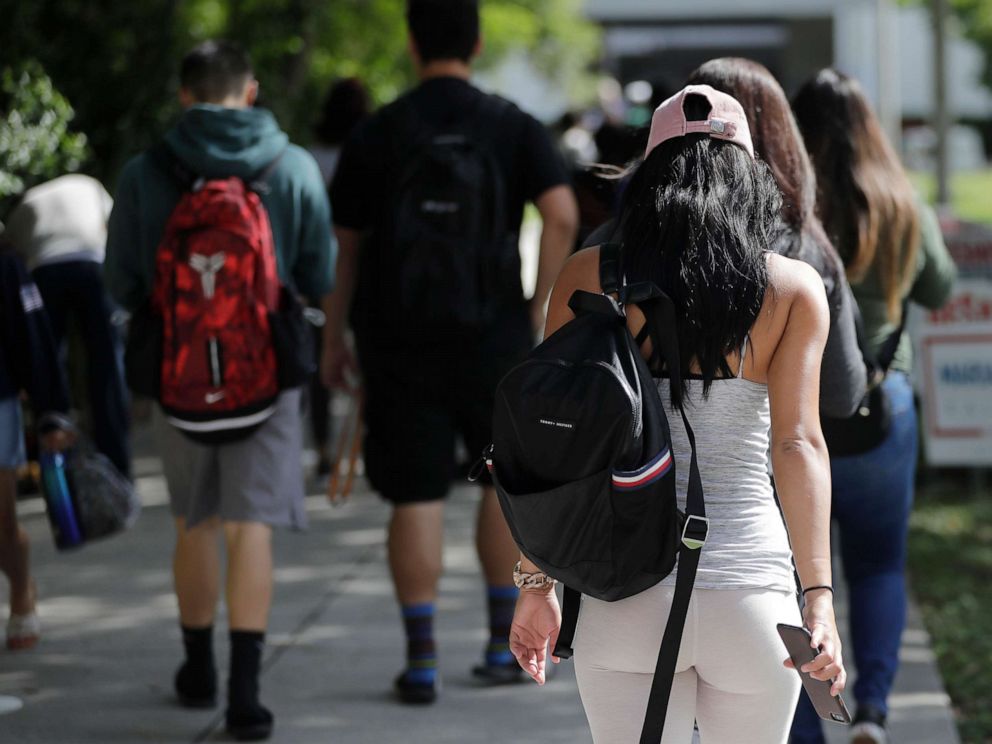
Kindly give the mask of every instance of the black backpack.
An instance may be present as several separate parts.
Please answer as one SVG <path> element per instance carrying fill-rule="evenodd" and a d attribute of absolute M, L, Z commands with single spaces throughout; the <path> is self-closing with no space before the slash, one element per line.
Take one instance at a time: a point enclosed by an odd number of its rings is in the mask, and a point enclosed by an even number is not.
<path fill-rule="evenodd" d="M 506 188 L 503 173 L 491 146 L 501 131 L 511 104 L 496 97 L 479 95 L 471 113 L 458 121 L 434 126 L 425 122 L 412 102 L 403 98 L 384 112 L 389 130 L 397 134 L 394 146 L 401 164 L 395 183 L 388 187 L 393 198 L 384 223 L 377 228 L 374 238 L 378 247 L 381 273 L 376 279 L 379 299 L 394 308 L 404 324 L 428 333 L 433 329 L 478 329 L 492 326 L 499 318 L 499 309 L 509 300 L 520 300 L 520 262 L 516 236 L 507 226 Z"/>
<path fill-rule="evenodd" d="M 663 362 L 675 384 L 681 385 L 674 310 L 671 300 L 653 284 L 619 285 L 619 246 L 608 244 L 601 247 L 600 278 L 602 295 L 576 290 L 568 304 L 577 317 L 558 330 L 502 379 L 497 389 L 492 444 L 485 455 L 507 523 L 523 554 L 565 586 L 562 625 L 554 655 L 569 659 L 582 593 L 608 602 L 623 599 L 655 585 L 671 573 L 678 557 L 678 571 L 673 604 L 661 647 L 640 741 L 644 744 L 657 744 L 661 737 L 687 610 L 700 554 L 708 529 L 692 428 L 681 412 L 692 451 L 686 515 L 677 509 L 674 463 L 668 421 L 649 364 L 660 369 Z M 627 328 L 624 305 L 637 304 L 648 318 L 645 329 L 635 340 Z M 650 336 L 654 350 L 652 360 L 644 361 L 639 347 Z"/>

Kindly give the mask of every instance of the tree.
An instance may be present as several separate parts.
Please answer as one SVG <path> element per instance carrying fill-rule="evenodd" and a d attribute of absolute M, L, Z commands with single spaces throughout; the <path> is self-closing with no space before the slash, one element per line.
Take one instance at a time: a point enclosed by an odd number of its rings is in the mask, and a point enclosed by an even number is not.
<path fill-rule="evenodd" d="M 54 87 L 51 81 L 37 62 L 31 61 L 16 68 L 8 67 L 0 70 L 0 186 L 0 219 L 7 213 L 15 200 L 24 190 L 62 174 L 78 170 L 89 154 L 85 134 L 69 132 L 69 125 L 75 115 L 71 105 Z"/>
<path fill-rule="evenodd" d="M 411 82 L 412 74 L 405 52 L 404 0 L 143 0 L 134 3 L 117 0 L 0 0 L 0 45 L 6 62 L 18 63 L 35 56 L 76 110 L 74 125 L 88 136 L 94 157 L 87 167 L 98 177 L 111 184 L 126 158 L 154 141 L 178 113 L 176 67 L 181 54 L 197 41 L 213 37 L 231 38 L 244 44 L 252 55 L 261 85 L 262 104 L 271 108 L 294 139 L 306 142 L 322 96 L 333 78 L 360 75 L 378 102 L 389 101 Z M 486 48 L 481 65 L 492 65 L 514 48 L 530 53 L 536 64 L 567 90 L 579 91 L 598 50 L 598 30 L 581 16 L 582 0 L 481 0 Z"/>

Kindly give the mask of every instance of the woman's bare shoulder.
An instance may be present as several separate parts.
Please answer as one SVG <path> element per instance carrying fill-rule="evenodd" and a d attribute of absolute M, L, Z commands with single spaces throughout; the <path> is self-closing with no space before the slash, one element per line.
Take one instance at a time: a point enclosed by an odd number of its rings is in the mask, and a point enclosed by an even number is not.
<path fill-rule="evenodd" d="M 822 300 L 825 304 L 826 296 L 822 278 L 813 267 L 802 261 L 785 257 L 773 253 L 768 255 L 768 286 L 770 290 L 766 296 L 766 310 L 773 312 L 787 311 L 794 301 L 817 304 Z"/>
<path fill-rule="evenodd" d="M 563 291 L 567 290 L 569 295 L 575 290 L 600 291 L 599 276 L 600 249 L 598 245 L 581 249 L 569 257 L 562 269 L 556 283 Z"/>

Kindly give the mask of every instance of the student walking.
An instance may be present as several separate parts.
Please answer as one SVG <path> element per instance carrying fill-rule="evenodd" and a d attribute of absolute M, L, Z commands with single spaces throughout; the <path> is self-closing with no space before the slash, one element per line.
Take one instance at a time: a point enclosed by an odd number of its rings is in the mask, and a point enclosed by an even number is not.
<path fill-rule="evenodd" d="M 630 179 L 621 204 L 619 274 L 626 283 L 653 282 L 674 301 L 681 374 L 656 381 L 667 412 L 681 404 L 693 431 L 709 526 L 700 554 L 662 739 L 665 744 L 690 741 L 695 720 L 703 743 L 785 742 L 800 684 L 799 675 L 782 665 L 787 655 L 776 631 L 776 623 L 805 624 L 821 652 L 806 668 L 820 680 L 834 679 L 833 693 L 843 690 L 845 677 L 833 611 L 830 568 L 828 458 L 818 422 L 819 375 L 829 318 L 821 278 L 810 266 L 769 252 L 782 204 L 768 167 L 756 161 L 747 121 L 738 101 L 707 86 L 690 86 L 661 104 L 654 114 L 645 158 Z M 663 634 L 672 605 L 676 571 L 657 585 L 625 599 L 607 603 L 584 595 L 573 645 L 580 694 L 596 744 L 628 744 L 639 739 Z M 530 575 L 516 609 L 510 638 L 512 651 L 536 682 L 544 683 L 548 641 L 558 638 L 561 619 L 556 597 L 536 565 L 521 555 L 521 573 Z M 576 290 L 601 293 L 599 246 L 580 251 L 565 266 L 552 292 L 546 333 L 548 337 L 574 317 L 567 303 Z M 680 415 L 669 414 L 679 508 L 685 510 L 691 445 Z M 626 305 L 628 329 L 639 339 L 646 318 L 635 305 Z M 808 598 L 801 618 L 794 596 L 793 557 Z M 770 450 L 788 533 L 776 506 L 766 463 Z M 641 349 L 652 360 L 650 338 Z"/>
<path fill-rule="evenodd" d="M 156 428 L 177 534 L 173 568 L 186 657 L 174 680 L 181 704 L 206 708 L 216 703 L 217 686 L 212 645 L 213 627 L 221 584 L 218 540 L 223 535 L 227 552 L 225 587 L 231 646 L 226 720 L 229 733 L 242 740 L 268 737 L 274 717 L 259 701 L 259 672 L 272 593 L 272 527 L 301 528 L 305 523 L 300 457 L 302 452 L 301 391 L 283 384 L 274 362 L 272 314 L 281 305 L 279 284 L 315 300 L 331 290 L 333 252 L 328 201 L 316 163 L 304 150 L 289 143 L 270 112 L 253 107 L 258 88 L 248 56 L 231 42 L 209 40 L 184 56 L 180 71 L 182 116 L 161 144 L 129 161 L 122 174 L 110 223 L 105 267 L 108 289 L 123 306 L 139 313 L 150 305 L 162 320 L 160 413 Z M 198 415 L 177 413 L 179 402 L 208 409 Z M 232 411 L 239 401 L 247 403 L 240 417 L 210 411 Z M 234 441 L 206 442 L 213 433 Z"/>
<path fill-rule="evenodd" d="M 22 263 L 7 244 L 0 238 L 0 569 L 9 581 L 10 613 L 6 630 L 6 647 L 12 651 L 32 648 L 40 639 L 41 625 L 36 610 L 36 588 L 30 574 L 30 550 L 28 534 L 18 523 L 16 509 L 16 470 L 25 460 L 20 394 L 26 391 L 38 422 L 51 413 L 65 413 L 68 409 L 67 394 L 53 338 L 40 294 Z M 51 450 L 62 450 L 67 443 L 66 435 L 58 430 L 39 432 L 41 447 Z"/>
<path fill-rule="evenodd" d="M 866 369 L 858 343 L 854 317 L 855 303 L 843 272 L 843 265 L 815 213 L 817 188 L 815 175 L 787 98 L 779 83 L 763 65 L 744 58 L 719 58 L 704 63 L 689 76 L 688 83 L 709 85 L 731 96 L 740 102 L 747 117 L 756 157 L 766 163 L 782 194 L 780 221 L 770 247 L 781 255 L 803 261 L 817 270 L 825 287 L 830 315 L 830 323 L 820 376 L 820 413 L 827 416 L 846 417 L 854 413 L 865 393 Z"/>
<path fill-rule="evenodd" d="M 850 595 L 850 627 L 857 678 L 853 688 L 857 706 L 851 742 L 874 744 L 884 743 L 887 700 L 898 665 L 898 651 L 906 613 L 905 564 L 908 521 L 913 499 L 917 449 L 917 422 L 909 376 L 912 366 L 910 341 L 903 331 L 909 301 L 935 310 L 947 300 L 957 270 L 945 248 L 935 214 L 915 195 L 908 178 L 859 84 L 839 71 L 824 69 L 803 87 L 792 104 L 816 172 L 818 185 L 817 212 L 842 259 L 863 319 L 866 357 L 879 359 L 888 347 L 891 360 L 879 360 L 885 379 L 871 381 L 888 400 L 891 413 L 888 433 L 880 444 L 862 453 L 831 457 L 832 516 L 839 529 L 842 564 Z M 824 742 L 818 718 L 805 697 L 796 714 L 791 740 L 796 744 Z"/>
<path fill-rule="evenodd" d="M 92 419 L 93 440 L 97 450 L 106 456 L 124 476 L 130 477 L 129 411 L 121 364 L 121 340 L 112 320 L 115 307 L 105 289 L 101 267 L 105 249 L 107 224 L 113 201 L 99 181 L 84 175 L 70 173 L 27 190 L 8 218 L 6 234 L 31 271 L 45 304 L 57 345 L 67 354 L 72 345 L 66 342 L 73 323 L 79 328 L 85 357 L 86 403 Z"/>
<path fill-rule="evenodd" d="M 470 84 L 471 62 L 480 50 L 479 11 L 476 0 L 410 0 L 407 7 L 411 52 L 421 84 L 360 126 L 346 144 L 331 190 L 339 243 L 338 288 L 328 303 L 324 358 L 325 382 L 342 385 L 344 369 L 354 365 L 343 336 L 350 311 L 366 400 L 365 465 L 371 484 L 393 507 L 388 530 L 389 562 L 408 640 L 408 664 L 395 683 L 402 702 L 434 702 L 438 689 L 437 655 L 433 629 L 437 588 L 442 568 L 443 503 L 455 470 L 455 438 L 460 435 L 472 455 L 489 443 L 495 385 L 502 375 L 526 354 L 544 320 L 544 306 L 556 274 L 570 251 L 576 231 L 576 204 L 549 133 L 534 119 L 501 98 L 482 93 Z M 516 591 L 509 579 L 516 552 L 491 487 L 485 486 L 479 508 L 477 547 L 488 589 L 490 639 L 475 674 L 490 682 L 515 681 L 520 675 L 506 644 Z M 533 202 L 544 221 L 536 293 L 528 306 L 521 293 L 518 238 L 525 202 Z"/>
<path fill-rule="evenodd" d="M 314 128 L 315 143 L 308 149 L 320 168 L 322 180 L 329 187 L 339 162 L 342 147 L 354 128 L 368 117 L 371 111 L 371 102 L 368 93 L 359 78 L 345 78 L 334 83 L 328 91 L 318 120 Z M 309 389 L 309 416 L 313 441 L 317 454 L 316 475 L 320 478 L 329 476 L 332 466 L 329 447 L 331 424 L 330 408 L 331 398 L 330 390 L 323 383 L 318 372 L 312 377 Z M 323 354 L 323 328 L 314 327 L 313 333 L 318 360 Z"/>

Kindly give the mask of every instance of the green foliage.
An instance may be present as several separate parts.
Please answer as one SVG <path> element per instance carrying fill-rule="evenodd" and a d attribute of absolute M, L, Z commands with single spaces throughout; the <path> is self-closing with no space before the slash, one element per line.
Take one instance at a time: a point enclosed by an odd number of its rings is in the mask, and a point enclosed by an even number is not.
<path fill-rule="evenodd" d="M 986 494 L 983 500 L 969 500 L 961 496 L 961 485 L 955 484 L 918 502 L 912 515 L 909 556 L 913 587 L 937 655 L 942 676 L 956 709 L 960 734 L 964 744 L 980 744 L 992 740 L 992 710 L 987 703 L 992 697 L 992 676 L 988 672 L 992 659 L 992 638 L 987 631 L 989 619 L 992 614 L 992 594 L 988 590 L 992 577 L 992 503 Z"/>
<path fill-rule="evenodd" d="M 37 62 L 31 61 L 14 68 L 9 66 L 0 70 L 0 215 L 5 214 L 10 203 L 27 188 L 66 173 L 76 171 L 88 156 L 87 141 L 84 134 L 70 132 L 69 125 L 74 116 L 73 108 L 57 90 Z"/>
<path fill-rule="evenodd" d="M 992 87 L 992 2 L 988 0 L 950 0 L 952 8 L 960 21 L 961 30 L 966 37 L 981 47 L 985 55 L 985 64 L 983 72 L 983 84 Z"/>
<path fill-rule="evenodd" d="M 959 28 L 964 37 L 976 43 L 982 50 L 985 56 L 985 60 L 982 81 L 988 87 L 992 87 L 992 0 L 948 0 L 949 7 L 959 22 Z M 907 6 L 914 5 L 922 5 L 932 9 L 935 0 L 897 0 L 899 4 Z"/>
<path fill-rule="evenodd" d="M 19 62 L 36 56 L 77 112 L 76 125 L 87 134 L 95 156 L 89 170 L 111 183 L 127 157 L 154 141 L 176 116 L 177 65 L 182 53 L 199 40 L 221 37 L 237 40 L 251 52 L 261 86 L 261 104 L 272 109 L 294 140 L 306 142 L 327 86 L 336 78 L 356 75 L 364 80 L 378 103 L 389 101 L 413 82 L 413 72 L 406 53 L 405 0 L 143 0 L 131 3 L 109 0 L 0 0 L 0 45 L 5 61 Z M 517 49 L 531 56 L 538 68 L 575 97 L 591 90 L 589 66 L 598 53 L 598 29 L 583 18 L 581 0 L 482 0 L 485 50 L 479 66 L 490 66 Z"/>
<path fill-rule="evenodd" d="M 953 213 L 960 218 L 992 226 L 992 201 L 987 197 L 992 191 L 992 169 L 985 168 L 973 170 L 952 172 L 950 185 Z M 936 181 L 933 173 L 916 171 L 910 173 L 911 180 L 925 200 L 932 203 L 936 196 Z"/>

